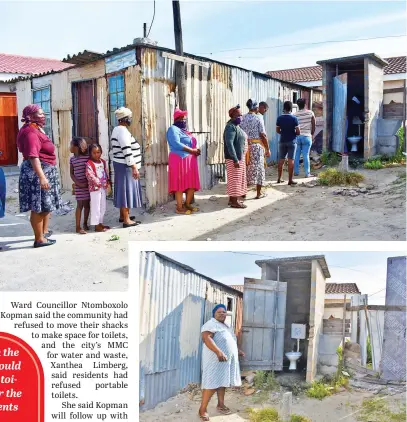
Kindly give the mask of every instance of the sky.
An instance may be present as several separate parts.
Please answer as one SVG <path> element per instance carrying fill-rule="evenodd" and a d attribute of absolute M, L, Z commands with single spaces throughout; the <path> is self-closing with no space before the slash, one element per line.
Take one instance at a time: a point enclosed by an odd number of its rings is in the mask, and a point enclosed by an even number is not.
<path fill-rule="evenodd" d="M 386 284 L 387 258 L 404 255 L 399 252 L 324 252 L 317 251 L 305 252 L 266 252 L 262 251 L 238 252 L 162 252 L 162 254 L 191 267 L 196 271 L 227 285 L 244 284 L 244 277 L 261 278 L 261 271 L 254 261 L 270 258 L 274 258 L 313 255 L 325 255 L 326 260 L 332 277 L 325 281 L 334 283 L 347 282 L 353 282 L 357 284 L 361 293 L 371 295 L 368 299 L 368 304 L 385 304 L 385 290 Z"/>
<path fill-rule="evenodd" d="M 374 52 L 383 58 L 406 54 L 406 1 L 303 1 L 198 1 L 184 0 L 180 2 L 183 29 L 184 51 L 260 72 L 315 65 L 317 60 Z M 133 39 L 142 36 L 144 21 L 151 25 L 153 14 L 153 1 L 79 1 L 39 1 L 0 1 L 2 21 L 0 28 L 0 52 L 4 53 L 61 59 L 86 49 L 102 53 L 115 47 L 121 47 L 132 43 Z M 171 0 L 156 0 L 156 15 L 149 36 L 161 46 L 174 48 L 174 39 Z M 403 37 L 350 42 L 310 44 L 299 46 L 268 48 L 303 43 L 316 43 L 392 36 L 401 35 Z"/>

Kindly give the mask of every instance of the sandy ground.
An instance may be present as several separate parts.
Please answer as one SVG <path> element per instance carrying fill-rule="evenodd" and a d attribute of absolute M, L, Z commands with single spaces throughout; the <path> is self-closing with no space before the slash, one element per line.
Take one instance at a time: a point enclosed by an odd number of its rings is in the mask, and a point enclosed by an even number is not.
<path fill-rule="evenodd" d="M 326 398 L 321 401 L 303 396 L 293 397 L 292 413 L 308 416 L 313 422 L 335 422 L 339 421 L 350 422 L 356 422 L 357 411 L 364 398 L 378 398 L 370 392 L 356 391 L 351 390 L 336 394 Z M 193 397 L 188 393 L 178 395 L 159 405 L 154 409 L 140 413 L 140 422 L 159 422 L 163 421 L 192 422 L 201 420 L 197 415 L 200 403 L 200 395 Z M 280 410 L 281 395 L 277 393 L 270 393 L 270 399 L 262 404 L 258 404 L 255 395 L 247 397 L 240 392 L 227 390 L 225 404 L 234 412 L 227 416 L 219 414 L 216 410 L 216 399 L 211 400 L 208 410 L 211 422 L 238 422 L 249 421 L 247 409 L 252 408 L 271 407 Z M 405 392 L 386 399 L 391 408 L 398 409 L 399 404 L 405 403 Z"/>
<path fill-rule="evenodd" d="M 51 247 L 33 250 L 32 245 L 33 239 L 28 220 L 28 214 L 19 215 L 17 185 L 11 178 L 8 184 L 7 218 L 0 220 L 0 261 L 2 270 L 0 276 L 0 290 L 126 290 L 128 241 L 167 240 L 252 240 L 275 241 L 287 240 L 304 241 L 326 240 L 404 241 L 406 237 L 405 209 L 406 205 L 405 187 L 394 184 L 400 174 L 406 171 L 404 167 L 362 172 L 366 175 L 365 184 L 373 184 L 375 188 L 367 194 L 361 194 L 355 197 L 332 195 L 335 188 L 315 187 L 309 188 L 302 184 L 311 180 L 298 178 L 299 186 L 277 185 L 275 169 L 268 169 L 268 197 L 254 201 L 255 191 L 249 191 L 246 210 L 228 208 L 224 183 L 209 191 L 200 192 L 195 196 L 201 212 L 188 216 L 176 215 L 174 202 L 158 208 L 152 213 L 147 212 L 137 213 L 143 224 L 134 229 L 123 229 L 118 222 L 118 213 L 109 200 L 105 223 L 113 228 L 107 233 L 74 234 L 74 210 L 63 216 L 52 215 L 51 225 L 57 244 Z M 70 193 L 65 193 L 62 200 L 75 202 Z M 119 235 L 119 240 L 109 241 L 112 235 Z M 49 266 L 58 268 L 58 272 L 48 270 Z"/>

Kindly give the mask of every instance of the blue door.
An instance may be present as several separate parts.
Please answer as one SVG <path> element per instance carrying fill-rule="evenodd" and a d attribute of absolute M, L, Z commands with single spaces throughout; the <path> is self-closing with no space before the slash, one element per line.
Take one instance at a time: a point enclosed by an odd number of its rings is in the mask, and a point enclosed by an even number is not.
<path fill-rule="evenodd" d="M 332 138 L 332 150 L 336 152 L 343 153 L 344 151 L 345 139 L 347 134 L 346 125 L 347 103 L 347 72 L 338 76 L 334 77 L 333 92 L 333 115 Z"/>

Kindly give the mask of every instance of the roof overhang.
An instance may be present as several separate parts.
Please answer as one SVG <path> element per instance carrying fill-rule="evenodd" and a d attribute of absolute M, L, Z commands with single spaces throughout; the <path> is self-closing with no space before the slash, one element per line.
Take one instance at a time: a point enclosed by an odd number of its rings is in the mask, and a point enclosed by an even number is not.
<path fill-rule="evenodd" d="M 319 264 L 326 279 L 331 277 L 327 263 L 324 255 L 315 255 L 311 256 L 305 256 L 282 258 L 275 258 L 263 260 L 256 260 L 255 263 L 261 268 L 264 264 L 279 265 L 287 265 L 298 263 L 307 263 L 311 264 L 315 259 Z"/>
<path fill-rule="evenodd" d="M 318 65 L 329 64 L 337 64 L 345 62 L 349 63 L 350 62 L 358 62 L 362 61 L 366 58 L 370 59 L 374 61 L 379 65 L 384 68 L 385 66 L 389 65 L 389 63 L 374 53 L 369 53 L 367 54 L 344 57 L 318 61 L 317 62 Z"/>

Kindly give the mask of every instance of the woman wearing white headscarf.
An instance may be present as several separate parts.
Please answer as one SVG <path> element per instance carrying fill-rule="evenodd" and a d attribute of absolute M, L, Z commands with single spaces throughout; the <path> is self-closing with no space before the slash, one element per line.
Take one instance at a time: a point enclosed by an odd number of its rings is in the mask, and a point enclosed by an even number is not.
<path fill-rule="evenodd" d="M 132 122 L 132 113 L 130 109 L 121 106 L 115 113 L 119 124 L 113 130 L 111 137 L 111 143 L 113 155 L 114 177 L 114 206 L 120 209 L 120 217 L 119 221 L 123 223 L 123 228 L 133 227 L 141 223 L 138 221 L 134 221 L 136 217 L 130 216 L 130 208 L 142 208 L 142 194 L 139 170 L 141 166 L 141 149 L 139 144 L 131 134 L 128 128 Z"/>

